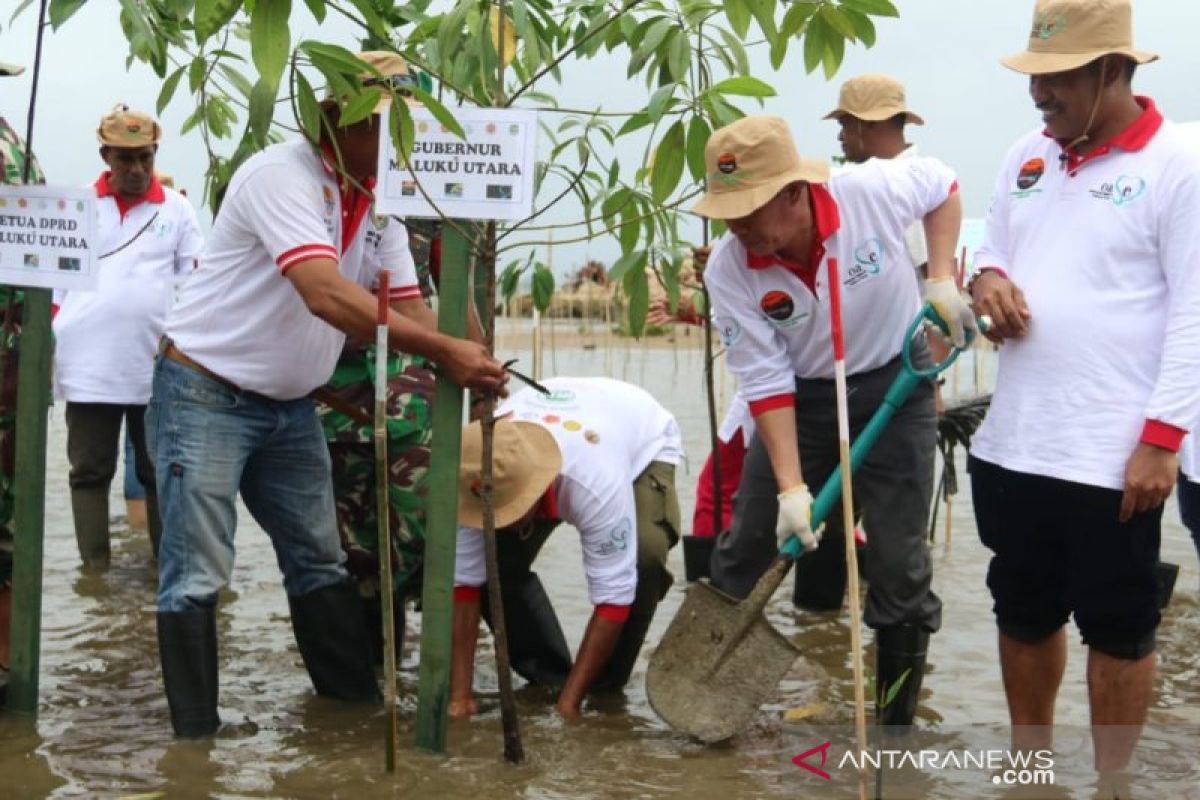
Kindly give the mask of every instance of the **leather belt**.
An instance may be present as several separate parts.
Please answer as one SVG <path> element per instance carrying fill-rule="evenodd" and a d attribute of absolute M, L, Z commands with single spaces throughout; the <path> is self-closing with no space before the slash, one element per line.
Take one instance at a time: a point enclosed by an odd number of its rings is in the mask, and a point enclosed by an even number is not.
<path fill-rule="evenodd" d="M 242 389 L 232 382 L 215 373 L 189 357 L 176 347 L 171 340 L 164 338 L 160 345 L 160 353 L 164 357 L 198 372 L 232 390 L 241 393 Z"/>

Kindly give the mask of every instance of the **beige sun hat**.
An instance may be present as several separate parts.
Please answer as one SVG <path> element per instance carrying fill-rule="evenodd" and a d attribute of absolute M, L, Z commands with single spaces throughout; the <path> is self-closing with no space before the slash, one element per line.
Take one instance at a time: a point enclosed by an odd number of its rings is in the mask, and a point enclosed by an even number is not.
<path fill-rule="evenodd" d="M 365 72 L 360 75 L 364 87 L 379 86 L 386 89 L 372 113 L 384 113 L 389 109 L 393 93 L 386 91 L 387 84 L 398 92 L 416 84 L 405 60 L 399 54 L 389 51 L 364 51 L 357 54 L 358 58 L 376 69 L 383 77 L 370 72 Z M 333 98 L 332 88 L 327 89 L 326 102 L 331 102 Z"/>
<path fill-rule="evenodd" d="M 747 216 L 770 200 L 788 184 L 799 181 L 822 183 L 828 180 L 831 171 L 827 162 L 802 158 L 797 150 L 787 122 L 779 116 L 758 115 L 745 117 L 712 133 L 705 148 L 706 193 L 691 210 L 699 215 L 717 219 L 736 219 Z"/>
<path fill-rule="evenodd" d="M 840 89 L 838 106 L 823 119 L 839 119 L 843 116 L 849 116 L 868 122 L 883 121 L 903 113 L 910 124 L 924 125 L 922 117 L 907 107 L 905 88 L 899 80 L 885 74 L 867 74 L 847 80 Z"/>
<path fill-rule="evenodd" d="M 103 117 L 97 130 L 97 138 L 101 144 L 114 147 L 132 148 L 155 144 L 160 141 L 162 133 L 161 127 L 154 118 L 144 113 L 132 109 L 127 105 L 122 103 L 117 105 Z"/>
<path fill-rule="evenodd" d="M 562 467 L 562 454 L 552 434 L 538 423 L 499 418 L 495 424 L 493 446 L 493 479 L 492 502 L 496 528 L 503 528 L 521 519 L 535 504 L 559 474 Z M 482 428 L 477 420 L 469 424 L 463 432 L 459 478 L 458 520 L 460 525 L 481 528 L 483 524 L 483 504 L 479 494 L 482 477 Z"/>
<path fill-rule="evenodd" d="M 21 74 L 25 71 L 25 67 L 18 65 L 0 61 L 0 76 L 16 76 Z"/>
<path fill-rule="evenodd" d="M 1085 65 L 1105 55 L 1121 54 L 1141 64 L 1157 60 L 1158 55 L 1133 48 L 1131 0 L 1037 0 L 1029 41 L 1026 51 L 1001 59 L 1003 65 L 1021 74 L 1038 75 L 1068 71 Z"/>

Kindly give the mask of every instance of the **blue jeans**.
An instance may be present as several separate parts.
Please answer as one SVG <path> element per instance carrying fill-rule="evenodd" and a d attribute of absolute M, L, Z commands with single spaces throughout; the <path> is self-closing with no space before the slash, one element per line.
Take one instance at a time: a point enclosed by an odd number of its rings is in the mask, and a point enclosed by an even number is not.
<path fill-rule="evenodd" d="M 235 501 L 239 491 L 252 516 L 272 541 L 288 595 L 302 596 L 348 579 L 337 532 L 328 451 L 311 399 L 277 401 L 249 392 L 239 392 L 195 370 L 161 356 L 156 360 L 152 396 L 146 416 L 148 447 L 154 458 L 163 531 L 159 555 L 158 611 L 167 612 L 189 611 L 215 604 L 218 591 L 228 583 L 234 563 Z"/>
<path fill-rule="evenodd" d="M 1189 529 L 1198 555 L 1200 557 L 1200 483 L 1191 481 L 1180 472 L 1178 480 L 1178 486 L 1177 497 L 1183 524 Z"/>

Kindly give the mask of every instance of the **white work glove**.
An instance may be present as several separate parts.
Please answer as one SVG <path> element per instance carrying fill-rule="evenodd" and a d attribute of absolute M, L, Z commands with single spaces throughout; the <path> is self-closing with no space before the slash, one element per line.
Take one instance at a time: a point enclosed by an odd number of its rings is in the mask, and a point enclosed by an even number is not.
<path fill-rule="evenodd" d="M 925 284 L 925 300 L 949 327 L 951 343 L 956 347 L 961 349 L 966 347 L 966 330 L 976 330 L 975 318 L 967 300 L 952 277 L 945 277 L 927 280 Z"/>
<path fill-rule="evenodd" d="M 799 539 L 804 551 L 811 551 L 817 548 L 819 537 L 812 531 L 810 522 L 813 499 L 806 484 L 800 484 L 778 495 L 779 512 L 777 521 L 776 534 L 778 546 L 781 550 L 793 534 Z"/>

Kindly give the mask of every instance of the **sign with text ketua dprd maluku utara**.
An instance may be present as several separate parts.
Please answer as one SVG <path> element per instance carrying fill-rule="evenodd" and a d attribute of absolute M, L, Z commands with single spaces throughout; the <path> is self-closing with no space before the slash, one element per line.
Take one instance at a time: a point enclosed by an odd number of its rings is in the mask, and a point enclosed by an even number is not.
<path fill-rule="evenodd" d="M 89 187 L 29 186 L 0 186 L 0 284 L 58 289 L 92 289 L 96 283 L 94 246 L 96 218 L 94 190 Z"/>

